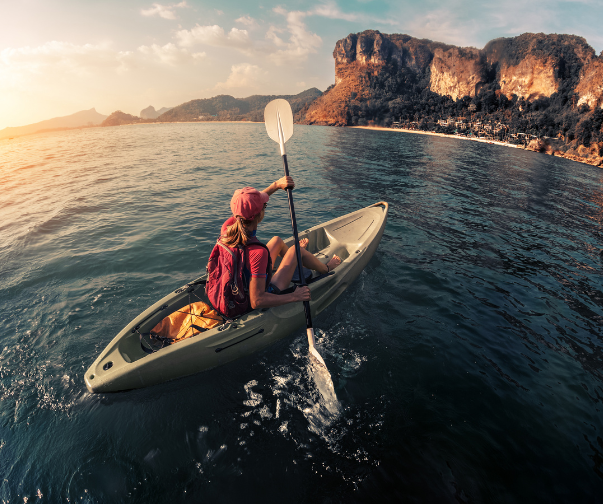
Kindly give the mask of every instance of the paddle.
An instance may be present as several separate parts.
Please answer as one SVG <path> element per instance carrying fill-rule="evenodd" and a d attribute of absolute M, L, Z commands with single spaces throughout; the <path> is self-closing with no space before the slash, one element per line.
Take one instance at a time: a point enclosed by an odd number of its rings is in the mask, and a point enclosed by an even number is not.
<path fill-rule="evenodd" d="M 287 158 L 285 148 L 285 143 L 293 135 L 293 114 L 289 103 L 283 99 L 277 99 L 270 102 L 266 107 L 264 113 L 266 130 L 270 138 L 280 144 L 280 150 L 283 161 L 285 176 L 289 176 L 289 172 Z M 305 275 L 303 273 L 303 269 L 293 200 L 292 191 L 289 187 L 287 190 L 289 206 L 294 237 L 298 271 L 302 286 L 306 285 Z M 309 347 L 310 354 L 316 358 L 316 360 L 326 368 L 326 364 L 318 352 L 315 347 L 315 340 L 311 317 L 310 306 L 308 301 L 303 302 L 305 314 Z"/>

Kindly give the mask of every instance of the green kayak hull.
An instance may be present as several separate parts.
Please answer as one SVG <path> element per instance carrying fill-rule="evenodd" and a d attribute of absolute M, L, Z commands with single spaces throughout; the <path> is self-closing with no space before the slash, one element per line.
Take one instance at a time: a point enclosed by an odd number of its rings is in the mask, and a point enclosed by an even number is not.
<path fill-rule="evenodd" d="M 305 326 L 303 303 L 293 303 L 268 309 L 254 310 L 238 318 L 152 353 L 144 352 L 139 335 L 146 333 L 167 315 L 193 302 L 201 300 L 206 301 L 204 275 L 169 294 L 135 318 L 113 339 L 85 373 L 85 382 L 89 391 L 95 393 L 115 392 L 145 387 L 208 370 L 260 350 L 289 335 L 294 331 Z M 310 283 L 312 317 L 316 316 L 341 295 L 363 270 L 375 252 L 383 234 L 388 212 L 388 203 L 380 202 L 299 233 L 299 239 L 307 237 L 309 241 L 308 249 L 325 263 L 336 253 L 342 260 L 342 264 L 329 275 L 321 277 Z M 284 242 L 291 245 L 293 237 Z"/>

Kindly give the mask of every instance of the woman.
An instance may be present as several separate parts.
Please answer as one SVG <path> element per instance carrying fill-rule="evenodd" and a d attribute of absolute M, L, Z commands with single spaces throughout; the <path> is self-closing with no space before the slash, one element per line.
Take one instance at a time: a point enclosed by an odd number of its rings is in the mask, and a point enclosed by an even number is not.
<path fill-rule="evenodd" d="M 221 243 L 231 248 L 241 245 L 247 247 L 246 275 L 248 280 L 250 305 L 252 309 L 267 308 L 294 302 L 311 300 L 310 290 L 307 286 L 299 287 L 289 294 L 280 294 L 282 290 L 288 288 L 297 266 L 295 247 L 288 247 L 280 237 L 275 236 L 264 246 L 255 237 L 259 222 L 263 220 L 270 195 L 281 189 L 294 188 L 293 177 L 282 177 L 261 192 L 251 187 L 246 187 L 235 192 L 231 200 L 232 217 L 227 220 L 222 227 Z M 308 245 L 308 239 L 302 239 L 300 243 L 303 266 L 322 273 L 328 273 L 341 264 L 341 259 L 335 255 L 325 265 L 304 248 Z M 278 270 L 272 274 L 270 265 L 274 264 L 277 257 L 282 257 Z"/>

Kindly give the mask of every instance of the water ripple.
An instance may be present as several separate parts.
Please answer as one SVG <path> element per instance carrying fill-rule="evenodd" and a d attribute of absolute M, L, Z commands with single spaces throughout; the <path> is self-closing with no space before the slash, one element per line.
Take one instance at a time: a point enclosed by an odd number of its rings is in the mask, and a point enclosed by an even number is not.
<path fill-rule="evenodd" d="M 221 224 L 229 215 L 229 197 L 236 188 L 251 184 L 262 189 L 281 176 L 282 163 L 262 124 L 168 124 L 89 129 L 24 137 L 0 144 L 0 306 L 0 468 L 4 475 L 0 495 L 4 501 L 159 502 L 233 501 L 253 498 L 269 501 L 332 501 L 413 500 L 423 502 L 469 502 L 586 501 L 603 492 L 603 324 L 602 272 L 603 172 L 594 167 L 514 149 L 410 134 L 299 126 L 288 144 L 289 167 L 298 184 L 294 194 L 299 226 L 304 229 L 378 201 L 390 202 L 388 225 L 377 253 L 356 282 L 315 322 L 317 344 L 332 377 L 333 392 L 310 365 L 303 330 L 260 353 L 204 374 L 145 389 L 105 397 L 87 393 L 82 372 L 128 321 L 170 291 L 202 272 Z M 259 232 L 262 240 L 291 234 L 286 197 L 276 193 Z"/>

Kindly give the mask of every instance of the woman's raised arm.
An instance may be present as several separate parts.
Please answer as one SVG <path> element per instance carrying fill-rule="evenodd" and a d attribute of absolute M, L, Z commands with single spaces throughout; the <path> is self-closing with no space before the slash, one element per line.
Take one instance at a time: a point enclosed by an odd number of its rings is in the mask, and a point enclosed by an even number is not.
<path fill-rule="evenodd" d="M 296 186 L 291 176 L 284 176 L 273 183 L 262 191 L 270 195 L 271 195 L 279 189 L 285 189 L 290 188 L 292 189 Z"/>

